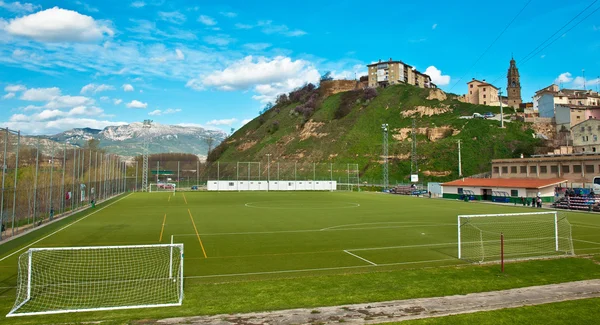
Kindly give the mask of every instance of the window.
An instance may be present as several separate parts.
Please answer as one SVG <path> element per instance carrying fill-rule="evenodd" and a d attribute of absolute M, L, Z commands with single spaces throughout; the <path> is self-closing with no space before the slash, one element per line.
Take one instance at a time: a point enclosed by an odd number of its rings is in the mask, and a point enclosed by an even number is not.
<path fill-rule="evenodd" d="M 530 166 L 530 173 L 535 174 L 537 174 L 537 166 Z"/>
<path fill-rule="evenodd" d="M 585 165 L 585 172 L 588 173 L 594 173 L 594 165 Z"/>
<path fill-rule="evenodd" d="M 596 142 L 598 141 L 598 136 L 597 135 L 593 135 L 593 141 Z"/>
<path fill-rule="evenodd" d="M 576 119 L 579 120 L 581 119 L 580 116 L 576 116 Z"/>
<path fill-rule="evenodd" d="M 592 152 L 596 152 L 596 147 L 592 147 Z"/>
<path fill-rule="evenodd" d="M 292 182 L 288 182 L 288 186 L 293 186 L 293 183 Z"/>
<path fill-rule="evenodd" d="M 485 86 L 483 89 L 483 92 L 487 91 L 486 90 Z"/>
<path fill-rule="evenodd" d="M 470 94 L 472 94 L 472 91 L 470 91 Z M 600 125 L 599 128 L 600 130 Z"/>
<path fill-rule="evenodd" d="M 503 174 L 507 174 L 508 172 L 508 168 L 507 166 L 503 166 L 502 169 L 501 168 Z"/>
<path fill-rule="evenodd" d="M 570 166 L 568 165 L 563 165 L 562 168 L 562 172 L 565 173 L 570 173 Z"/>
<path fill-rule="evenodd" d="M 229 182 L 229 186 L 234 186 L 234 182 Z"/>
<path fill-rule="evenodd" d="M 486 98 L 486 95 L 484 93 L 483 98 Z"/>
<path fill-rule="evenodd" d="M 586 141 L 586 137 L 584 136 L 582 136 L 582 141 L 585 142 Z"/>
<path fill-rule="evenodd" d="M 473 88 L 473 84 L 472 85 L 471 83 L 470 88 Z"/>
<path fill-rule="evenodd" d="M 585 130 L 586 129 L 582 126 L 581 128 L 581 132 L 584 132 Z"/>
<path fill-rule="evenodd" d="M 516 197 L 520 196 L 518 194 L 518 190 L 511 190 L 511 195 L 512 197 Z"/>
<path fill-rule="evenodd" d="M 547 172 L 547 166 L 540 166 L 540 173 L 546 174 Z"/>
<path fill-rule="evenodd" d="M 486 103 L 488 102 L 484 101 L 484 105 L 488 104 Z"/>
<path fill-rule="evenodd" d="M 499 172 L 499 167 L 493 167 L 493 173 L 498 174 Z"/>
<path fill-rule="evenodd" d="M 463 194 L 463 188 L 457 188 L 457 193 L 459 194 Z"/>
<path fill-rule="evenodd" d="M 558 173 L 558 166 L 554 165 L 550 167 L 550 172 L 555 174 Z"/>
<path fill-rule="evenodd" d="M 527 173 L 527 167 L 525 166 L 520 166 L 520 173 L 525 174 Z"/>
<path fill-rule="evenodd" d="M 517 172 L 517 167 L 515 166 L 511 166 L 511 172 L 512 174 L 516 174 Z"/>
<path fill-rule="evenodd" d="M 591 131 L 592 129 L 592 127 L 590 126 L 588 126 L 588 131 Z"/>
<path fill-rule="evenodd" d="M 582 169 L 581 165 L 573 165 L 573 173 L 581 173 Z"/>

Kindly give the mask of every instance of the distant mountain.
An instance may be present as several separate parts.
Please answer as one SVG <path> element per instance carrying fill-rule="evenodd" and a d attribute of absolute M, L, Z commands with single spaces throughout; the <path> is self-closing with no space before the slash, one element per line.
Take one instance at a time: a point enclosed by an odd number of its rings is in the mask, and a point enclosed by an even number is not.
<path fill-rule="evenodd" d="M 187 127 L 172 125 L 153 124 L 151 128 L 144 128 L 142 123 L 136 122 L 128 125 L 116 126 L 109 126 L 101 130 L 89 128 L 76 128 L 48 137 L 49 139 L 62 143 L 67 143 L 78 146 L 82 146 L 90 139 L 100 140 L 100 147 L 112 153 L 131 157 L 141 154 L 144 139 L 148 139 L 150 143 L 149 148 L 150 153 L 190 153 L 206 157 L 208 150 L 207 138 L 213 138 L 213 148 L 223 141 L 227 136 L 226 132 L 210 130 L 199 127 Z"/>

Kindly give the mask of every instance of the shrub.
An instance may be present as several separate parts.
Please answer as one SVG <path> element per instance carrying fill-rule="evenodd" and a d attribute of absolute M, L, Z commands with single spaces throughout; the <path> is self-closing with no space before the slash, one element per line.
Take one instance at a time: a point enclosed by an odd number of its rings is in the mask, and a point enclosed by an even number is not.
<path fill-rule="evenodd" d="M 278 122 L 277 120 L 273 122 L 269 129 L 269 133 L 275 133 L 278 129 L 279 131 L 279 125 L 280 127 L 279 120 Z"/>
<path fill-rule="evenodd" d="M 376 97 L 378 94 L 376 89 L 368 87 L 369 88 L 365 88 L 363 92 L 363 99 L 366 100 L 370 100 Z"/>
<path fill-rule="evenodd" d="M 224 152 L 228 149 L 229 145 L 226 141 L 226 140 L 222 142 L 208 153 L 207 160 L 209 162 L 213 162 L 217 161 Z"/>
<path fill-rule="evenodd" d="M 363 92 L 355 90 L 353 91 L 346 92 L 342 94 L 339 107 L 337 109 L 334 113 L 334 119 L 340 119 L 348 115 L 351 111 L 356 102 L 359 100 Z"/>

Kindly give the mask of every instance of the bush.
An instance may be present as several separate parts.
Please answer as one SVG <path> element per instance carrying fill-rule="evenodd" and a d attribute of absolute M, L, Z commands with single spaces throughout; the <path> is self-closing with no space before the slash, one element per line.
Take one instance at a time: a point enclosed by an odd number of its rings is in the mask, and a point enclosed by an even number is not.
<path fill-rule="evenodd" d="M 378 94 L 376 89 L 368 87 L 369 88 L 365 88 L 363 92 L 363 99 L 366 100 L 370 100 L 376 97 Z"/>
<path fill-rule="evenodd" d="M 225 139 L 223 142 L 222 142 L 208 153 L 207 160 L 207 162 L 214 162 L 218 160 L 223 153 L 227 150 L 229 146 L 226 141 Z"/>
<path fill-rule="evenodd" d="M 273 122 L 269 129 L 269 133 L 274 133 L 278 130 L 280 125 L 279 120 L 278 122 L 277 120 Z"/>
<path fill-rule="evenodd" d="M 334 119 L 340 119 L 346 116 L 351 112 L 353 107 L 360 98 L 363 92 L 356 90 L 352 91 L 346 92 L 342 94 L 339 107 L 337 109 L 334 113 Z"/>

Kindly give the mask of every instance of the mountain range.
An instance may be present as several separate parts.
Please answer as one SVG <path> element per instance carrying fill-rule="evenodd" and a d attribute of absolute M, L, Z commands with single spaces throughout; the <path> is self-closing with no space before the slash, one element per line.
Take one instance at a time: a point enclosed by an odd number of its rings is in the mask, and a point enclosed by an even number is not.
<path fill-rule="evenodd" d="M 41 151 L 48 151 L 50 140 L 62 144 L 66 143 L 70 146 L 83 147 L 88 140 L 92 139 L 99 140 L 99 146 L 108 152 L 127 157 L 133 157 L 142 153 L 144 139 L 150 140 L 149 149 L 150 154 L 159 153 L 191 153 L 200 156 L 207 156 L 209 145 L 207 139 L 212 139 L 212 149 L 228 137 L 224 131 L 209 130 L 199 127 L 195 127 L 171 125 L 166 125 L 155 123 L 149 128 L 144 128 L 142 123 L 136 122 L 127 125 L 109 126 L 103 129 L 81 128 L 76 128 L 53 135 L 44 137 L 41 141 L 45 144 Z M 26 143 L 33 145 L 35 141 L 27 141 L 28 137 L 24 137 Z"/>

